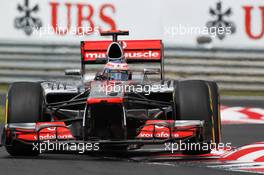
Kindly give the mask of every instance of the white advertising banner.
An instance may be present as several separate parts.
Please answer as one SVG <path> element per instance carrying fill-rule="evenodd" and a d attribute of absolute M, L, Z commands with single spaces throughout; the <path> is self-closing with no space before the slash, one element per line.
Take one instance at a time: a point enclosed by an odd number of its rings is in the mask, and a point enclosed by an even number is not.
<path fill-rule="evenodd" d="M 98 35 L 101 30 L 107 30 L 124 29 L 130 31 L 130 37 L 124 36 L 124 38 L 139 39 L 163 39 L 165 46 L 184 47 L 198 47 L 197 41 L 204 39 L 211 43 L 210 46 L 223 48 L 262 49 L 264 45 L 264 1 L 256 0 L 205 0 L 201 1 L 193 0 L 109 0 L 41 0 L 12 0 L 1 2 L 0 10 L 0 19 L 1 23 L 0 34 L 0 40 L 16 40 L 30 42 L 30 41 L 67 42 L 77 42 L 81 40 L 98 39 L 103 38 Z"/>

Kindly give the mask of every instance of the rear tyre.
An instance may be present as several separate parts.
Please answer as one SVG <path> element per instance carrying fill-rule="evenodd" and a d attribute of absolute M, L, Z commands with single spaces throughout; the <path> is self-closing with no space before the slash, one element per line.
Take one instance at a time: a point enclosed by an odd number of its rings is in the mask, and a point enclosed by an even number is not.
<path fill-rule="evenodd" d="M 197 139 L 189 140 L 185 143 L 189 143 L 189 145 L 193 145 L 189 149 L 182 152 L 184 154 L 193 155 L 210 153 L 211 151 L 209 145 L 203 147 L 204 144 L 210 144 L 212 140 L 215 140 L 214 119 L 213 114 L 212 99 L 216 99 L 210 97 L 215 95 L 211 93 L 208 83 L 204 81 L 198 80 L 187 80 L 185 81 L 179 81 L 176 85 L 174 98 L 176 106 L 176 119 L 181 120 L 201 120 L 205 122 L 204 129 L 203 137 L 198 140 Z M 201 146 L 194 146 L 198 144 Z M 190 144 L 194 142 L 196 144 Z"/>
<path fill-rule="evenodd" d="M 42 121 L 43 107 L 44 102 L 43 97 L 43 91 L 40 83 L 26 82 L 16 82 L 11 85 L 8 92 L 7 101 L 7 124 L 12 123 L 34 123 Z M 38 151 L 33 151 L 33 145 L 29 145 L 15 140 L 7 140 L 6 150 L 10 155 L 15 156 L 27 156 L 38 155 Z"/>

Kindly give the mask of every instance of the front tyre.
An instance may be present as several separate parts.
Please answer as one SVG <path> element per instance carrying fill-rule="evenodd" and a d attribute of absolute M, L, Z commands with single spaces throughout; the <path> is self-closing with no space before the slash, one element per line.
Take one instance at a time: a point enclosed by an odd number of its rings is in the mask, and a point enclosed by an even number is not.
<path fill-rule="evenodd" d="M 199 80 L 187 80 L 185 81 L 180 81 L 176 83 L 174 99 L 176 106 L 176 114 L 177 120 L 199 120 L 205 122 L 204 127 L 204 131 L 202 140 L 188 140 L 186 143 L 194 145 L 195 149 L 192 146 L 190 149 L 183 151 L 183 154 L 187 154 L 191 155 L 211 153 L 211 150 L 208 144 L 207 149 L 205 149 L 202 145 L 211 143 L 211 141 L 220 140 L 216 137 L 215 130 L 215 123 L 219 123 L 215 121 L 216 117 L 214 117 L 214 113 L 220 114 L 213 109 L 218 110 L 218 97 L 218 91 L 215 91 L 215 93 L 212 93 L 208 82 Z M 213 100 L 215 105 L 217 107 L 213 107 Z"/>
<path fill-rule="evenodd" d="M 6 124 L 15 123 L 34 123 L 39 122 L 43 120 L 42 115 L 43 117 L 43 106 L 44 102 L 43 95 L 43 91 L 40 83 L 26 82 L 16 82 L 11 85 L 8 92 L 6 106 L 7 111 L 6 116 Z M 20 155 L 27 156 L 38 155 L 38 151 L 33 151 L 33 145 L 29 145 L 15 140 L 7 140 L 6 149 L 9 154 L 13 156 L 22 156 Z"/>

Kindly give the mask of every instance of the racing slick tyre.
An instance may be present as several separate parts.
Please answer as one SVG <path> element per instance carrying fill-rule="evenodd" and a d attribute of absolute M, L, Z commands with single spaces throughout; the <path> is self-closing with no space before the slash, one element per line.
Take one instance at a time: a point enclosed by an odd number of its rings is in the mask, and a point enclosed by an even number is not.
<path fill-rule="evenodd" d="M 212 90 L 210 85 L 205 81 L 197 80 L 186 80 L 184 81 L 180 81 L 176 83 L 174 99 L 176 106 L 176 112 L 177 120 L 201 120 L 205 122 L 203 130 L 204 130 L 203 137 L 199 139 L 200 138 L 196 138 L 190 139 L 184 143 L 188 143 L 188 148 L 181 153 L 191 155 L 211 153 L 211 148 L 209 144 L 217 139 L 216 138 L 214 124 L 219 123 L 214 120 L 219 117 L 218 107 L 218 91 L 215 91 L 215 93 L 211 93 Z M 218 114 L 215 118 L 214 116 L 214 113 Z M 207 143 L 206 147 L 202 146 Z M 194 142 L 196 144 L 190 144 Z M 214 108 L 216 111 L 214 112 Z"/>
<path fill-rule="evenodd" d="M 6 107 L 7 111 L 6 112 L 6 120 L 7 124 L 12 123 L 33 123 L 37 122 L 42 121 L 43 107 L 44 102 L 43 95 L 43 91 L 40 83 L 26 82 L 16 82 L 11 85 L 9 89 L 7 98 Z M 38 155 L 38 151 L 33 150 L 33 145 L 26 144 L 16 140 L 7 141 L 6 149 L 9 154 L 13 156 L 34 156 Z"/>
<path fill-rule="evenodd" d="M 212 104 L 214 123 L 213 122 L 214 128 L 215 140 L 213 140 L 214 143 L 219 144 L 221 141 L 221 125 L 220 108 L 220 101 L 218 85 L 217 86 L 216 82 L 209 82 L 208 80 L 207 84 L 208 83 L 210 91 L 210 95 L 212 100 Z"/>

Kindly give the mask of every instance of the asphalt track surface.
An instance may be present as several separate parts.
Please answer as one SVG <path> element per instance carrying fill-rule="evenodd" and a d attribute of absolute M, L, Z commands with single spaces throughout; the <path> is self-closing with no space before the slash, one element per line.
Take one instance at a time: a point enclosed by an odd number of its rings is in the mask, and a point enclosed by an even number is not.
<path fill-rule="evenodd" d="M 207 161 L 203 160 L 162 160 L 157 161 L 149 159 L 134 159 L 130 157 L 102 155 L 96 156 L 72 154 L 42 154 L 37 157 L 10 157 L 2 146 L 0 149 L 0 174 L 7 175 L 29 175 L 38 174 L 42 175 L 65 174 L 80 175 L 87 174 L 100 175 L 98 174 L 110 175 L 123 174 L 121 175 L 140 174 L 149 174 L 153 175 L 158 174 L 158 175 L 165 174 L 191 175 L 198 174 L 211 174 L 215 175 L 230 174 L 250 174 L 248 173 L 233 172 L 220 169 L 207 168 Z M 231 142 L 233 146 L 240 146 L 258 141 L 264 141 L 263 135 L 264 131 L 263 125 L 254 125 L 226 125 L 222 127 L 222 132 L 223 142 Z M 235 100 L 222 101 L 224 105 L 233 106 L 242 105 L 251 106 L 256 106 L 261 107 L 261 103 L 254 101 L 245 101 L 239 102 Z"/>

